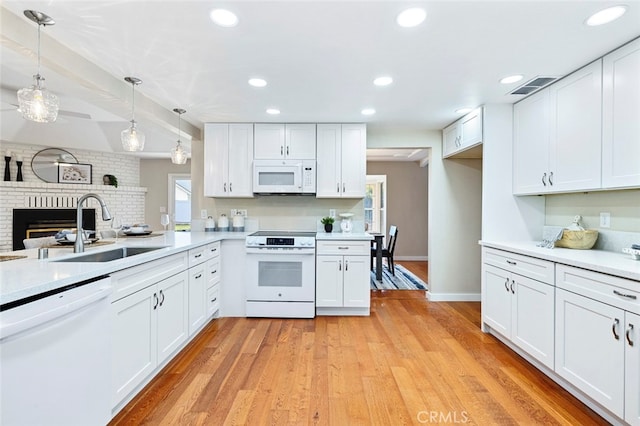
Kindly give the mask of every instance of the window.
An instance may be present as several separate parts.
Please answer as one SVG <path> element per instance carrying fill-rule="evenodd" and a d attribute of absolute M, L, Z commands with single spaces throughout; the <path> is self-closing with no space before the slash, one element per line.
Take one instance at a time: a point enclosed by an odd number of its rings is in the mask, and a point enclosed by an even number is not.
<path fill-rule="evenodd" d="M 189 175 L 173 174 L 169 174 L 169 198 L 170 214 L 173 218 L 174 228 L 175 231 L 190 231 L 191 227 L 191 180 Z"/>
<path fill-rule="evenodd" d="M 386 175 L 367 175 L 366 192 L 364 202 L 365 226 L 365 230 L 369 232 L 384 233 L 386 228 Z"/>

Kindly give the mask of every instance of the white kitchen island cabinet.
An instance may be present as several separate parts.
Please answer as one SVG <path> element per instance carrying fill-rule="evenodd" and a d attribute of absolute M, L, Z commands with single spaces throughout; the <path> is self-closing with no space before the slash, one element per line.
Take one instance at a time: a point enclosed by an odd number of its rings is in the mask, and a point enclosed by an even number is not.
<path fill-rule="evenodd" d="M 204 195 L 209 197 L 240 198 L 253 198 L 252 185 L 252 170 L 254 143 L 253 124 L 205 123 L 204 130 Z"/>
<path fill-rule="evenodd" d="M 366 125 L 361 123 L 353 124 L 317 124 L 317 185 L 316 198 L 361 198 L 365 197 L 366 175 Z"/>
<path fill-rule="evenodd" d="M 637 39 L 607 55 L 603 59 L 603 135 L 602 158 L 602 188 L 617 188 L 640 187 L 640 39 Z"/>
<path fill-rule="evenodd" d="M 370 261 L 370 241 L 363 241 L 334 240 L 330 241 L 317 241 L 316 271 L 316 315 L 369 315 L 370 299 L 370 273 L 369 269 Z"/>
<path fill-rule="evenodd" d="M 519 195 L 567 192 L 596 189 L 601 188 L 602 106 L 602 60 L 599 60 L 573 73 L 530 97 L 514 105 L 514 180 L 513 193 Z"/>
<path fill-rule="evenodd" d="M 300 123 L 280 124 L 256 123 L 254 127 L 255 134 L 254 153 L 254 159 L 287 159 L 308 160 L 316 158 L 316 124 Z"/>
<path fill-rule="evenodd" d="M 554 369 L 554 311 L 555 289 L 553 285 L 553 263 L 490 249 L 484 249 L 482 308 L 483 322 L 549 368 Z"/>

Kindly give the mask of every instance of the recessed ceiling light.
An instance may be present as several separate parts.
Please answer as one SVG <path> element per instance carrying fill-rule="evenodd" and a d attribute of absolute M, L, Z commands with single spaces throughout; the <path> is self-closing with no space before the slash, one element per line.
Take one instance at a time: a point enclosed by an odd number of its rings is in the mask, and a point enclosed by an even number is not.
<path fill-rule="evenodd" d="M 386 86 L 392 83 L 393 81 L 393 79 L 389 76 L 382 76 L 377 78 L 376 78 L 373 83 L 377 86 Z"/>
<path fill-rule="evenodd" d="M 363 115 L 372 115 L 376 113 L 375 109 L 371 108 L 366 108 L 361 111 L 362 116 Z"/>
<path fill-rule="evenodd" d="M 276 115 L 280 114 L 280 110 L 275 108 L 269 108 L 265 111 L 269 114 L 272 115 Z"/>
<path fill-rule="evenodd" d="M 235 14 L 230 11 L 223 9 L 215 9 L 210 12 L 210 17 L 215 24 L 225 27 L 235 27 L 238 23 L 238 18 Z"/>
<path fill-rule="evenodd" d="M 517 74 L 518 75 L 513 75 L 505 77 L 500 80 L 500 83 L 505 84 L 509 84 L 517 82 L 523 79 L 523 75 Z"/>
<path fill-rule="evenodd" d="M 619 5 L 604 9 L 590 16 L 586 21 L 586 25 L 592 26 L 596 26 L 605 24 L 613 21 L 619 18 L 626 13 L 627 7 L 623 5 Z"/>
<path fill-rule="evenodd" d="M 464 107 L 466 108 L 462 108 L 455 110 L 455 113 L 460 114 L 466 114 L 472 111 L 473 109 L 474 108 Z"/>
<path fill-rule="evenodd" d="M 422 23 L 426 18 L 427 14 L 425 10 L 421 8 L 410 8 L 405 10 L 398 15 L 396 19 L 398 25 L 405 28 L 414 27 Z"/>
<path fill-rule="evenodd" d="M 259 78 L 252 78 L 248 80 L 248 82 L 251 86 L 258 87 L 265 87 L 267 84 L 266 80 Z"/>

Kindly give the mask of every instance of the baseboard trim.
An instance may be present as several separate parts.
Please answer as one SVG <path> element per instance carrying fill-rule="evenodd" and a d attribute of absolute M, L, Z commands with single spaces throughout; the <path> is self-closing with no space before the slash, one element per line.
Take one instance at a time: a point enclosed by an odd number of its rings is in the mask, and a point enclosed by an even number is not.
<path fill-rule="evenodd" d="M 397 261 L 428 261 L 428 256 L 394 256 L 394 260 Z"/>
<path fill-rule="evenodd" d="M 426 295 L 428 300 L 434 302 L 481 302 L 481 293 L 435 293 L 427 291 Z"/>

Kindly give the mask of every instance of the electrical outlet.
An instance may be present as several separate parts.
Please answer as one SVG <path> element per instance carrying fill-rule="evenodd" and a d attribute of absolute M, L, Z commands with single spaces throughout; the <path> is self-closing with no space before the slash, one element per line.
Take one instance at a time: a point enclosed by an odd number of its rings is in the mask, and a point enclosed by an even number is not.
<path fill-rule="evenodd" d="M 246 218 L 248 214 L 247 211 L 247 209 L 238 209 L 237 211 L 237 215 L 238 214 Z"/>
<path fill-rule="evenodd" d="M 610 213 L 608 212 L 601 212 L 600 215 L 600 228 L 610 228 L 610 220 L 611 222 Z"/>
<path fill-rule="evenodd" d="M 330 217 L 334 217 L 335 219 L 336 214 L 336 210 L 334 209 L 330 209 L 329 211 L 329 215 Z"/>
<path fill-rule="evenodd" d="M 201 212 L 200 217 L 201 215 L 201 219 L 207 219 L 208 217 L 207 211 L 206 209 L 202 209 Z"/>
<path fill-rule="evenodd" d="M 166 207 L 164 206 L 160 206 L 159 211 L 161 213 L 166 213 Z"/>
<path fill-rule="evenodd" d="M 230 212 L 230 216 L 232 216 L 232 217 L 236 215 L 238 210 L 236 209 L 231 209 Z"/>

